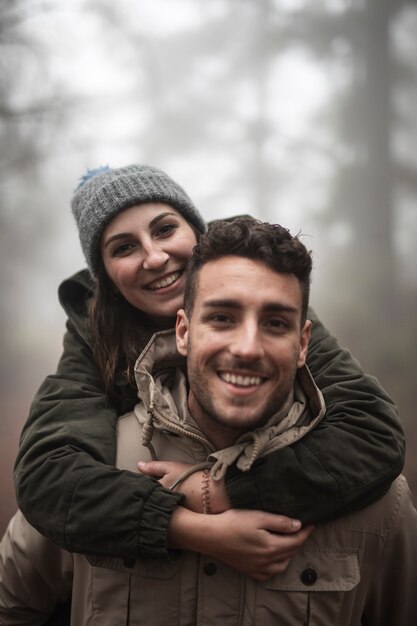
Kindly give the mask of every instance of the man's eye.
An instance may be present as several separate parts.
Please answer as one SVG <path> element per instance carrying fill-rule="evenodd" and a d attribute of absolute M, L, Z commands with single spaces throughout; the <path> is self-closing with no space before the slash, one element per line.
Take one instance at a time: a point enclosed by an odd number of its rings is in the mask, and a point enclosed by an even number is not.
<path fill-rule="evenodd" d="M 266 326 L 274 330 L 283 330 L 287 328 L 287 324 L 284 320 L 280 319 L 272 319 L 265 322 Z"/>
<path fill-rule="evenodd" d="M 210 321 L 217 323 L 223 324 L 224 323 L 231 323 L 232 321 L 231 317 L 225 314 L 223 314 L 217 313 L 219 314 L 215 314 L 210 317 Z"/>

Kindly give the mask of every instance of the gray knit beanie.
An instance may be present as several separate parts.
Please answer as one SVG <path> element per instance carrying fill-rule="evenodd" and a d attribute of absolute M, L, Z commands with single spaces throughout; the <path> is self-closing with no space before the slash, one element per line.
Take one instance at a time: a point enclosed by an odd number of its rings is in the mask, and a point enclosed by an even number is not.
<path fill-rule="evenodd" d="M 89 268 L 94 277 L 97 273 L 100 255 L 100 239 L 106 225 L 110 222 L 112 218 L 125 209 L 140 203 L 159 202 L 166 203 L 179 211 L 185 219 L 201 233 L 205 232 L 206 228 L 204 220 L 184 190 L 167 175 L 162 171 L 154 167 L 143 165 L 130 165 L 123 167 L 112 169 L 106 166 L 94 170 L 90 170 L 82 178 L 72 198 L 71 207 L 77 223 L 81 245 Z"/>

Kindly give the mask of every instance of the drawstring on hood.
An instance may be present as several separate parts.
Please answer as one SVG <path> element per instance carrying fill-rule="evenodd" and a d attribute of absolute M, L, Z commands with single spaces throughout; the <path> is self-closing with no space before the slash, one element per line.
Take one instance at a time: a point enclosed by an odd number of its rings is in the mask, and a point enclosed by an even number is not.
<path fill-rule="evenodd" d="M 148 408 L 148 417 L 146 421 L 143 425 L 142 435 L 141 442 L 144 447 L 148 448 L 150 454 L 153 461 L 157 460 L 156 452 L 151 442 L 154 430 L 153 421 L 153 407 Z"/>

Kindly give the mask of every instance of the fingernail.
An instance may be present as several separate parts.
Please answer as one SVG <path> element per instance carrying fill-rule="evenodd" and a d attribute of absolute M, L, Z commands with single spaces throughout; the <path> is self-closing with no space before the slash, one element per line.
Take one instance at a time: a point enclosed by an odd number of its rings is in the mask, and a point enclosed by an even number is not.
<path fill-rule="evenodd" d="M 142 469 L 146 467 L 146 462 L 140 461 L 138 463 L 138 468 Z"/>
<path fill-rule="evenodd" d="M 302 525 L 300 520 L 292 519 L 291 522 L 292 528 L 297 530 L 301 528 Z"/>

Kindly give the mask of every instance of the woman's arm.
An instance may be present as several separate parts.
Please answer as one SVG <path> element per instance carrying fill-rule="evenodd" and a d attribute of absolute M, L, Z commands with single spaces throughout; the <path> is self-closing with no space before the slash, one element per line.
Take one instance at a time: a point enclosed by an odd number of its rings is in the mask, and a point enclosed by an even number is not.
<path fill-rule="evenodd" d="M 311 310 L 313 330 L 309 348 L 308 363 L 317 384 L 323 392 L 328 412 L 318 426 L 294 444 L 263 457 L 253 465 L 249 472 L 242 472 L 232 467 L 226 474 L 226 484 L 209 480 L 210 499 L 212 511 L 218 513 L 229 508 L 257 509 L 294 517 L 305 523 L 313 523 L 338 517 L 363 507 L 380 498 L 402 470 L 404 459 L 404 435 L 395 406 L 374 377 L 366 376 L 348 351 L 341 349 Z M 194 473 L 176 488 L 185 495 L 183 505 L 194 511 L 202 512 L 201 484 L 202 472 Z M 180 465 L 163 461 L 141 465 L 141 472 L 159 479 L 164 486 L 169 486 L 185 468 Z"/>
<path fill-rule="evenodd" d="M 114 466 L 116 440 L 115 433 L 117 409 L 105 396 L 89 347 L 70 321 L 64 341 L 64 350 L 55 375 L 46 378 L 33 402 L 29 417 L 22 433 L 20 447 L 15 467 L 15 484 L 18 503 L 25 516 L 37 530 L 68 550 L 84 553 L 98 553 L 122 557 L 142 556 L 162 558 L 167 556 L 167 530 L 171 514 L 182 496 L 165 489 L 154 479 L 118 470 Z"/>
<path fill-rule="evenodd" d="M 172 513 L 181 497 L 149 478 L 114 469 L 116 408 L 109 403 L 101 387 L 89 347 L 70 322 L 57 375 L 48 377 L 39 390 L 23 433 L 16 465 L 15 480 L 19 505 L 34 527 L 67 549 L 83 553 L 107 554 L 120 557 L 145 556 L 158 558 L 167 556 L 167 532 Z M 348 352 L 342 351 L 319 322 L 315 320 L 310 355 L 310 366 L 318 384 L 324 392 L 329 414 L 320 426 L 292 447 L 286 448 L 260 460 L 248 474 L 230 470 L 225 478 L 231 506 L 237 508 L 258 508 L 291 516 L 309 522 L 339 515 L 370 502 L 384 493 L 392 480 L 400 471 L 403 463 L 403 433 L 393 404 L 373 378 L 365 376 Z"/>
<path fill-rule="evenodd" d="M 309 310 L 309 317 L 313 322 L 307 362 L 317 385 L 323 392 L 327 409 L 326 415 L 317 427 L 293 445 L 266 456 L 253 465 L 250 472 L 243 473 L 232 467 L 226 475 L 226 485 L 231 507 L 259 509 L 295 517 L 306 523 L 315 522 L 338 517 L 358 509 L 380 498 L 388 489 L 391 483 L 400 473 L 404 463 L 405 447 L 404 434 L 395 405 L 374 377 L 365 375 L 357 362 L 347 350 L 342 350 L 314 313 Z"/>
<path fill-rule="evenodd" d="M 36 529 L 66 549 L 82 553 L 103 554 L 124 558 L 141 557 L 168 558 L 168 527 L 171 539 L 176 533 L 170 525 L 171 517 L 182 496 L 167 489 L 151 478 L 119 470 L 114 467 L 116 444 L 115 428 L 118 414 L 132 408 L 137 400 L 135 390 L 131 390 L 131 398 L 125 393 L 124 405 L 117 407 L 105 396 L 92 356 L 85 330 L 85 302 L 89 286 L 82 274 L 63 284 L 67 290 L 59 295 L 70 318 L 64 341 L 64 350 L 56 373 L 45 380 L 33 402 L 28 420 L 22 432 L 20 448 L 15 467 L 15 480 L 18 503 L 27 518 Z M 206 544 L 204 537 L 200 536 L 202 550 Z"/>
<path fill-rule="evenodd" d="M 206 515 L 193 512 L 179 505 L 172 515 L 169 532 L 169 539 L 171 547 L 199 552 L 222 561 L 241 572 L 258 580 L 265 580 L 271 576 L 285 571 L 290 559 L 311 534 L 313 526 L 302 527 L 299 522 L 283 516 L 266 513 L 262 511 L 229 510 L 215 515 Z"/>

